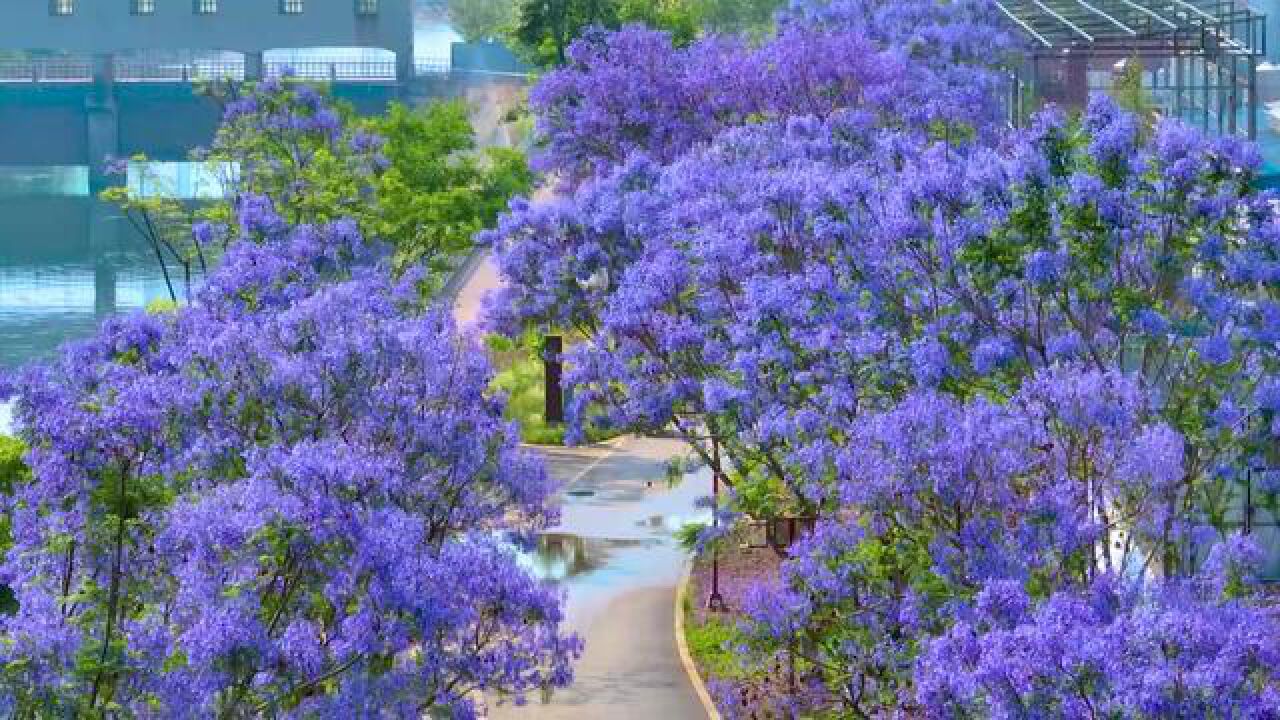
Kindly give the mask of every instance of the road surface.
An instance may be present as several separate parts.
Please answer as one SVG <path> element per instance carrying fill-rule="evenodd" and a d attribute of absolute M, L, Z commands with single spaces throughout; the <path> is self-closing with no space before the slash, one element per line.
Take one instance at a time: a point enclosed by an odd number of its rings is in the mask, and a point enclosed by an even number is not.
<path fill-rule="evenodd" d="M 585 639 L 586 649 L 576 668 L 574 685 L 554 693 L 549 704 L 534 696 L 524 707 L 490 697 L 488 717 L 492 720 L 703 720 L 707 717 L 680 662 L 674 638 L 674 597 L 686 556 L 671 534 L 687 521 L 707 519 L 695 503 L 711 491 L 707 473 L 689 475 L 673 488 L 666 481 L 664 462 L 682 449 L 676 441 L 650 438 L 625 438 L 608 447 L 545 450 L 552 474 L 564 483 L 562 523 L 550 531 L 534 563 L 534 570 L 566 587 L 568 624 Z"/>

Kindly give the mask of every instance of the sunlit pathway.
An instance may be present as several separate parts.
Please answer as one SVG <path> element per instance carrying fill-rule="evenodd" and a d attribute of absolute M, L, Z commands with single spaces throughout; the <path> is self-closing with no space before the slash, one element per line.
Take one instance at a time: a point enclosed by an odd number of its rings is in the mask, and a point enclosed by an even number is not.
<path fill-rule="evenodd" d="M 500 276 L 492 259 L 487 254 L 473 262 L 463 271 L 469 273 L 466 282 L 462 284 L 454 299 L 454 318 L 461 328 L 474 328 L 480 319 L 484 295 L 500 286 Z"/>
<path fill-rule="evenodd" d="M 465 328 L 474 328 L 481 318 L 484 295 L 501 286 L 501 278 L 498 269 L 491 256 L 486 253 L 470 261 L 464 268 L 462 280 L 453 290 L 452 297 L 455 319 L 459 326 Z M 554 193 L 545 187 L 536 191 L 533 196 L 533 202 L 545 202 L 554 197 Z"/>
<path fill-rule="evenodd" d="M 545 450 L 552 474 L 564 484 L 562 523 L 551 531 L 532 561 L 535 571 L 566 588 L 569 625 L 586 640 L 586 652 L 577 666 L 574 685 L 555 693 L 548 704 L 535 697 L 521 708 L 492 697 L 488 717 L 498 720 L 505 718 L 585 719 L 616 718 L 691 720 L 706 717 L 678 658 L 673 629 L 675 591 L 686 556 L 672 537 L 674 530 L 703 512 L 696 508 L 697 497 L 710 493 L 710 477 L 705 473 L 693 474 L 671 488 L 665 478 L 664 461 L 681 449 L 676 441 L 645 438 L 625 438 L 607 446 Z"/>
<path fill-rule="evenodd" d="M 681 525 L 706 513 L 696 507 L 698 497 L 710 495 L 710 475 L 704 472 L 689 476 L 671 488 L 665 474 L 665 461 L 682 450 L 675 440 L 630 437 L 585 448 L 542 448 L 552 475 L 561 483 L 562 523 L 548 533 L 531 562 L 535 571 L 566 589 L 569 627 L 587 643 L 572 686 L 556 692 L 547 704 L 534 696 L 526 706 L 516 706 L 499 698 L 489 698 L 488 716 L 494 720 L 505 718 L 695 720 L 707 717 L 679 660 L 674 634 L 674 604 L 676 589 L 687 555 L 671 536 Z M 500 277 L 492 259 L 486 256 L 473 262 L 452 297 L 454 317 L 462 328 L 474 328 L 481 316 L 483 295 L 500 286 Z M 534 199 L 546 199 L 545 191 Z"/>

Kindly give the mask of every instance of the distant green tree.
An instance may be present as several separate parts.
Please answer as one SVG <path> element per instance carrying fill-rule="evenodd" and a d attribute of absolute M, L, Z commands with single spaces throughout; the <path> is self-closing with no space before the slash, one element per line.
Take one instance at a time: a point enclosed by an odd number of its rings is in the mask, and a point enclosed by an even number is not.
<path fill-rule="evenodd" d="M 209 92 L 226 106 L 225 119 L 210 149 L 198 157 L 225 175 L 226 199 L 193 207 L 153 183 L 146 191 L 137 184 L 105 190 L 102 197 L 119 205 L 151 247 L 168 279 L 173 265 L 180 269 L 189 286 L 192 272 L 204 272 L 210 259 L 236 233 L 232 194 L 267 196 L 280 215 L 292 224 L 324 224 L 344 217 L 356 220 L 364 237 L 386 241 L 395 247 L 398 268 L 420 265 L 429 270 L 425 292 L 433 292 L 470 246 L 473 233 L 493 223 L 513 194 L 528 192 L 533 177 L 521 152 L 503 148 L 478 149 L 466 106 L 462 101 L 434 103 L 414 110 L 394 103 L 384 117 L 360 118 L 348 107 L 330 102 L 323 89 L 295 81 L 272 80 L 252 88 L 211 88 Z M 175 303 L 183 299 L 170 282 L 170 299 Z"/>
<path fill-rule="evenodd" d="M 529 191 L 533 178 L 522 153 L 505 147 L 478 150 L 465 103 L 459 102 L 436 103 L 417 110 L 394 104 L 386 116 L 365 120 L 369 132 L 384 139 L 383 153 L 389 166 L 374 180 L 373 235 L 391 240 L 396 245 L 401 265 L 424 263 L 432 270 L 444 272 L 458 255 L 469 250 L 474 232 L 491 225 L 513 195 Z"/>
<path fill-rule="evenodd" d="M 493 40 L 510 34 L 514 27 L 517 15 L 516 0 L 448 0 L 447 7 L 448 18 L 454 29 L 468 42 L 475 42 Z"/>
<path fill-rule="evenodd" d="M 641 23 L 670 32 L 675 43 L 680 46 L 686 45 L 694 40 L 700 33 L 703 23 L 703 16 L 700 4 L 703 0 L 619 0 L 617 12 L 620 24 Z"/>
<path fill-rule="evenodd" d="M 772 29 L 774 15 L 785 0 L 520 0 L 516 24 L 507 37 L 528 62 L 544 67 L 563 64 L 567 47 L 590 26 L 599 25 L 612 29 L 624 24 L 637 22 L 670 32 L 676 45 L 686 45 L 705 33 L 739 33 L 758 36 Z"/>
<path fill-rule="evenodd" d="M 785 4 L 785 0 L 675 0 L 690 7 L 690 12 L 696 17 L 699 27 L 705 32 L 716 32 L 727 33 L 734 32 L 756 35 L 762 34 L 772 29 L 775 13 Z"/>
<path fill-rule="evenodd" d="M 521 0 L 517 23 L 511 35 L 516 50 L 530 63 L 544 67 L 564 64 L 566 57 L 566 49 L 586 29 L 594 25 L 616 28 L 619 23 L 618 0 Z"/>
<path fill-rule="evenodd" d="M 676 45 L 686 45 L 701 35 L 711 33 L 761 35 L 772 28 L 774 15 L 784 0 L 618 0 L 618 17 L 620 23 L 640 22 L 670 32 Z"/>

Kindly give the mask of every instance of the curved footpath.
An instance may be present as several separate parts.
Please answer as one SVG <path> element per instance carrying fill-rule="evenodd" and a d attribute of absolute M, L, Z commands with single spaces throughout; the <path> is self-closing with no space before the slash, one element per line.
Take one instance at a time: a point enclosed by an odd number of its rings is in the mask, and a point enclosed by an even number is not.
<path fill-rule="evenodd" d="M 562 522 L 548 533 L 555 546 L 570 549 L 552 558 L 538 557 L 534 570 L 557 580 L 566 591 L 568 626 L 586 641 L 585 653 L 575 667 L 575 683 L 557 692 L 545 704 L 535 697 L 524 707 L 490 697 L 490 720 L 537 718 L 564 720 L 628 719 L 699 720 L 707 716 L 679 657 L 674 628 L 674 600 L 687 556 L 671 535 L 677 528 L 703 513 L 696 506 L 697 498 L 710 490 L 709 476 L 692 475 L 673 488 L 666 484 L 664 462 L 681 447 L 673 440 L 626 437 L 602 446 L 544 450 L 553 476 L 563 482 Z"/>
<path fill-rule="evenodd" d="M 488 717 L 494 720 L 534 718 L 552 720 L 702 720 L 708 717 L 681 660 L 675 635 L 675 597 L 687 557 L 672 535 L 682 524 L 707 513 L 695 507 L 698 497 L 710 495 L 710 476 L 704 472 L 688 476 L 675 487 L 667 486 L 665 460 L 681 452 L 681 444 L 674 440 L 627 437 L 583 448 L 543 448 L 552 475 L 561 482 L 562 520 L 548 535 L 559 553 L 544 552 L 534 559 L 535 571 L 558 581 L 567 593 L 568 626 L 586 641 L 585 653 L 575 667 L 575 682 L 543 702 L 537 696 L 521 707 L 499 698 L 489 698 Z M 462 328 L 475 326 L 484 293 L 498 286 L 499 276 L 491 261 L 486 258 L 473 262 L 455 288 L 454 316 Z"/>

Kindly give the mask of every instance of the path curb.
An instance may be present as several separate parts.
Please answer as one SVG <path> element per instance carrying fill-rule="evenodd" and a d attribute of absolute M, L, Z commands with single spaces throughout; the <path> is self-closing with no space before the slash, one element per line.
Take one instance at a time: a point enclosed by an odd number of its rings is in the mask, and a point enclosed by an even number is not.
<path fill-rule="evenodd" d="M 488 255 L 488 247 L 475 246 L 468 254 L 459 265 L 450 275 L 441 289 L 439 297 L 451 307 L 458 302 L 462 290 L 474 275 Z"/>
<path fill-rule="evenodd" d="M 721 716 L 714 704 L 688 649 L 685 632 L 684 607 L 691 579 L 693 563 L 691 558 L 686 563 L 676 592 L 674 620 L 674 629 L 677 648 L 681 662 L 698 698 L 707 714 L 709 720 L 721 720 Z"/>

